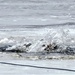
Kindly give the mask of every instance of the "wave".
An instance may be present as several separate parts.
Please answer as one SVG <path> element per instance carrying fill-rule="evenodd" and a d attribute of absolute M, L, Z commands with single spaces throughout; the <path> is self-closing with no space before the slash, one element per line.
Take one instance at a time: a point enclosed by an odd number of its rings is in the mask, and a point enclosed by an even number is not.
<path fill-rule="evenodd" d="M 18 50 L 16 49 L 28 52 L 36 52 L 43 51 L 45 47 L 41 47 L 44 45 L 47 46 L 49 44 L 55 43 L 59 46 L 62 47 L 63 50 L 66 46 L 70 46 L 74 47 L 75 45 L 75 37 L 74 39 L 75 35 L 75 32 L 74 34 L 75 30 L 75 29 L 71 29 L 67 28 L 63 29 L 64 28 L 57 29 L 59 28 L 55 29 L 54 28 L 49 30 L 47 29 L 43 31 L 45 32 L 46 30 L 46 33 L 42 34 L 43 35 L 41 38 L 40 33 L 37 38 L 37 34 L 34 36 L 29 35 L 29 37 L 25 36 L 25 38 L 23 35 L 23 37 L 19 35 L 18 36 L 17 35 L 15 39 L 15 36 L 11 37 L 9 35 L 8 39 L 7 37 L 0 39 L 0 49 L 1 47 L 0 51 L 1 49 L 10 50 L 15 50 L 13 49 Z M 38 30 L 37 32 L 39 33 Z M 26 46 L 29 45 L 28 47 Z"/>
<path fill-rule="evenodd" d="M 52 27 L 59 27 L 57 26 L 61 27 L 66 26 L 72 26 L 70 27 L 75 26 L 75 22 L 67 22 L 65 23 L 55 24 L 51 24 L 39 25 L 0 25 L 1 30 L 3 28 L 7 29 L 5 28 L 39 28 Z"/>

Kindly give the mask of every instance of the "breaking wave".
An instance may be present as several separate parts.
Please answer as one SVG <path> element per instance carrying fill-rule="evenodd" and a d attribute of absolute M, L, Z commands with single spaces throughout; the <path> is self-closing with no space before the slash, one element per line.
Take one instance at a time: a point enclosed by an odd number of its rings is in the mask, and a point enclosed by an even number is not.
<path fill-rule="evenodd" d="M 4 49 L 3 50 L 21 50 L 21 51 L 25 51 L 25 52 L 39 52 L 44 50 L 47 45 L 55 43 L 57 46 L 62 47 L 64 49 L 66 46 L 74 47 L 75 46 L 75 30 L 71 28 L 69 29 L 69 28 L 64 28 L 64 29 L 63 28 L 57 28 L 56 30 L 55 28 L 48 29 L 48 28 L 44 29 L 44 32 L 46 31 L 47 32 L 42 34 L 42 36 L 40 36 L 40 34 L 38 35 L 38 37 L 35 37 L 35 36 L 29 36 L 29 38 L 27 38 L 27 36 L 24 36 L 24 37 L 18 37 L 17 35 L 15 38 L 14 36 L 11 37 L 11 36 L 10 37 L 2 38 L 0 39 L 0 50 Z M 37 31 L 37 33 L 40 33 Z M 36 35 L 37 36 L 37 34 Z M 19 35 L 19 36 L 21 36 Z M 39 37 L 39 39 L 38 38 Z M 33 33 L 34 34 L 34 33 Z M 44 45 L 45 45 L 45 46 Z M 43 46 L 44 46 L 44 47 Z"/>

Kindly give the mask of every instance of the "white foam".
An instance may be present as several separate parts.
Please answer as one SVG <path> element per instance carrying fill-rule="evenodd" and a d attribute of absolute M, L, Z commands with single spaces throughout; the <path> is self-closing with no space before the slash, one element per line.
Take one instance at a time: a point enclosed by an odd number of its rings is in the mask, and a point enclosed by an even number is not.
<path fill-rule="evenodd" d="M 7 50 L 15 49 L 19 49 L 26 50 L 26 46 L 25 48 L 24 44 L 27 44 L 31 42 L 31 46 L 28 48 L 28 52 L 36 52 L 44 50 L 43 49 L 42 45 L 45 44 L 47 45 L 51 43 L 56 43 L 57 45 L 61 45 L 62 47 L 69 46 L 75 46 L 75 37 L 74 39 L 75 35 L 75 32 L 74 34 L 75 30 L 71 28 L 56 28 L 58 29 L 53 28 L 49 29 L 50 28 L 48 28 L 42 29 L 42 33 L 41 31 L 40 33 L 41 29 L 38 31 L 39 30 L 35 31 L 35 29 L 32 33 L 33 35 L 35 32 L 35 36 L 29 35 L 29 37 L 25 36 L 27 37 L 22 36 L 24 37 L 20 36 L 22 37 L 15 36 L 17 37 L 16 40 L 14 36 L 13 35 L 13 39 L 9 38 L 4 38 L 0 40 L 0 48 L 2 45 L 2 47 L 7 45 L 11 45 L 12 47 L 7 48 Z M 38 33 L 38 38 L 37 36 Z M 32 32 L 28 32 L 30 33 Z M 41 40 L 42 38 L 42 42 Z"/>

